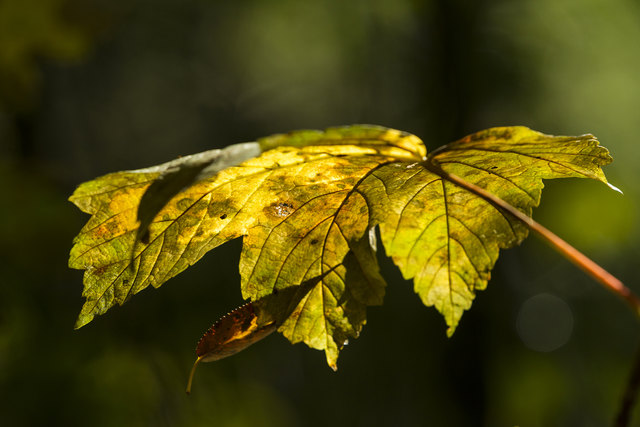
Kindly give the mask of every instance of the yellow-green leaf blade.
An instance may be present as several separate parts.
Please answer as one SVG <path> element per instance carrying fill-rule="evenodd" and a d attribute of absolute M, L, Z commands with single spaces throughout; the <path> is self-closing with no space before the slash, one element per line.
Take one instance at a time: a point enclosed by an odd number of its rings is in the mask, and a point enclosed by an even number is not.
<path fill-rule="evenodd" d="M 374 252 L 369 243 L 369 209 L 365 198 L 356 190 L 359 183 L 372 171 L 390 160 L 379 156 L 365 156 L 360 158 L 330 159 L 310 165 L 303 171 L 284 180 L 275 171 L 259 191 L 281 195 L 280 199 L 266 207 L 267 218 L 252 228 L 244 239 L 240 268 L 242 279 L 243 296 L 254 300 L 298 286 L 303 283 L 311 283 L 310 287 L 303 295 L 299 295 L 293 307 L 290 300 L 282 299 L 280 307 L 275 306 L 271 309 L 284 314 L 279 319 L 279 331 L 294 343 L 302 341 L 311 347 L 325 351 L 329 365 L 335 369 L 339 350 L 347 339 L 356 337 L 364 324 L 366 306 L 381 304 L 385 285 L 379 274 Z M 323 182 L 321 186 L 313 185 L 314 179 Z"/>
<path fill-rule="evenodd" d="M 219 151 L 195 157 L 196 162 L 180 161 L 138 171 L 115 173 L 82 185 L 70 199 L 92 217 L 74 242 L 69 266 L 85 270 L 85 304 L 78 320 L 78 327 L 150 285 L 157 287 L 198 260 L 211 249 L 231 239 L 244 236 L 240 267 L 243 296 L 254 301 L 261 326 L 272 321 L 291 342 L 300 342 L 325 351 L 329 365 L 335 368 L 339 351 L 347 339 L 357 336 L 366 320 L 366 306 L 382 303 L 385 284 L 379 273 L 370 230 L 379 224 L 384 247 L 426 305 L 432 305 L 442 313 L 452 334 L 464 311 L 470 308 L 477 291 L 485 288 L 501 248 L 513 247 L 528 235 L 524 225 L 473 193 L 448 181 L 446 173 L 454 174 L 493 193 L 528 215 L 539 202 L 543 178 L 586 177 L 607 183 L 600 167 L 612 160 L 593 136 L 553 137 L 521 127 L 488 129 L 438 149 L 427 158 L 423 143 L 413 135 L 386 128 L 360 125 L 319 131 L 302 131 L 265 138 L 245 146 L 264 153 L 235 166 L 216 170 Z M 232 164 L 251 151 L 226 151 Z M 148 229 L 148 234 L 139 232 L 139 217 Z M 148 208 L 140 209 L 140 202 L 146 195 Z M 211 173 L 200 173 L 213 164 Z"/>
<path fill-rule="evenodd" d="M 543 186 L 541 180 L 546 179 L 570 177 L 590 178 L 608 184 L 601 167 L 611 163 L 612 159 L 607 149 L 599 145 L 598 141 L 593 135 L 569 136 L 557 136 L 547 135 L 521 126 L 492 128 L 469 135 L 434 152 L 429 156 L 447 171 L 453 173 L 464 171 L 469 176 L 473 169 L 486 173 L 483 182 L 496 181 L 498 185 L 504 184 L 508 187 L 509 182 L 520 188 L 522 193 L 531 197 L 535 207 L 539 202 L 540 192 Z"/>
<path fill-rule="evenodd" d="M 424 149 L 419 139 L 401 132 L 361 126 L 357 129 L 336 131 L 349 133 L 349 145 L 334 144 L 335 131 L 327 132 L 326 145 L 316 133 L 312 144 L 288 144 L 281 139 L 277 147 L 239 165 L 222 170 L 209 178 L 195 183 L 169 200 L 149 224 L 149 238 L 143 242 L 136 238 L 137 223 L 134 208 L 143 196 L 145 189 L 163 174 L 157 167 L 130 172 L 116 173 L 82 185 L 93 191 L 77 191 L 71 199 L 94 216 L 76 239 L 69 264 L 75 268 L 86 269 L 84 295 L 87 299 L 76 326 L 81 326 L 150 285 L 157 287 L 201 258 L 208 250 L 233 238 L 248 235 L 244 243 L 251 242 L 253 230 L 274 226 L 290 210 L 305 200 L 301 193 L 312 194 L 335 191 L 345 191 L 363 173 L 380 164 L 399 158 L 416 158 L 416 153 L 423 157 Z M 353 255 L 366 273 L 367 285 L 354 285 L 353 293 L 360 299 L 357 308 L 344 308 L 355 304 L 342 301 L 333 309 L 326 311 L 326 319 L 333 318 L 325 329 L 324 342 L 340 341 L 345 333 L 353 337 L 364 322 L 363 306 L 380 302 L 384 285 L 369 247 L 361 245 L 357 255 Z M 368 223 L 365 217 L 363 227 L 351 227 L 347 249 L 328 248 L 333 257 L 327 260 L 336 272 L 348 262 L 343 259 L 358 246 L 357 240 L 368 230 Z M 348 285 L 328 276 L 324 265 L 319 274 L 332 283 L 331 290 L 349 294 L 339 289 Z M 340 327 L 341 310 L 348 316 L 359 319 Z M 102 197 L 93 187 L 108 187 L 109 197 Z M 117 228 L 119 233 L 97 232 L 101 229 Z M 318 279 L 317 270 L 311 269 L 308 278 Z M 283 199 L 296 200 L 291 206 L 281 204 Z M 263 292 L 245 294 L 257 299 Z M 274 193 L 274 182 L 281 187 Z M 144 175 L 147 179 L 142 183 L 139 177 Z M 110 220 L 115 225 L 101 224 Z M 288 286 L 301 282 L 288 281 Z M 331 359 L 335 366 L 335 350 Z"/>
<path fill-rule="evenodd" d="M 479 197 L 445 180 L 425 164 L 391 164 L 373 174 L 378 183 L 371 182 L 372 200 L 384 200 L 388 210 L 381 214 L 381 236 L 388 254 L 392 257 L 406 278 L 413 278 L 416 291 L 426 305 L 433 305 L 442 313 L 449 327 L 449 334 L 453 333 L 464 311 L 469 309 L 477 291 L 485 288 L 500 248 L 509 248 L 521 242 L 529 232 L 524 225 Z M 610 162 L 607 150 L 597 145 L 597 140 L 589 135 L 578 137 L 555 137 L 541 134 L 522 127 L 489 129 L 469 136 L 436 151 L 428 158 L 447 172 L 455 174 L 472 183 L 486 189 L 528 215 L 539 202 L 543 179 L 569 177 L 587 177 L 607 183 L 600 167 Z"/>
<path fill-rule="evenodd" d="M 263 151 L 284 146 L 302 147 L 306 146 L 345 145 L 351 145 L 359 147 L 367 147 L 375 150 L 379 150 L 379 154 L 392 155 L 399 159 L 407 158 L 422 159 L 426 154 L 426 149 L 422 141 L 416 136 L 406 132 L 374 125 L 353 125 L 326 129 L 325 131 L 312 130 L 296 131 L 284 134 L 278 134 L 259 139 L 259 143 Z"/>

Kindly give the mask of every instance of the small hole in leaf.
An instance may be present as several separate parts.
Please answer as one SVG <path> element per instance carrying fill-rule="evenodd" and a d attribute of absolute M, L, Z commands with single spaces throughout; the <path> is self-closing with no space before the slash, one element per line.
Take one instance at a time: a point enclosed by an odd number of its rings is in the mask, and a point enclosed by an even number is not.
<path fill-rule="evenodd" d="M 227 218 L 227 214 L 222 214 L 219 218 L 222 220 L 226 219 Z"/>

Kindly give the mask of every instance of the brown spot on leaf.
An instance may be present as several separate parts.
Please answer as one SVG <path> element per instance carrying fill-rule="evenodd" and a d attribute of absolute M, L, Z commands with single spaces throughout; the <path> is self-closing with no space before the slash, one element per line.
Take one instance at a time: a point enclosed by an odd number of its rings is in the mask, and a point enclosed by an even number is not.
<path fill-rule="evenodd" d="M 278 202 L 270 205 L 264 208 L 264 212 L 268 215 L 275 217 L 281 218 L 285 218 L 292 214 L 295 209 L 291 203 L 287 202 Z"/>

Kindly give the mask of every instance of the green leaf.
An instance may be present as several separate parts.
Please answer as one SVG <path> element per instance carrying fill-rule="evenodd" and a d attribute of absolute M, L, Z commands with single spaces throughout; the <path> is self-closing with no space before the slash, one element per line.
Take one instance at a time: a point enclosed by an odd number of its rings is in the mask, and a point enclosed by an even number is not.
<path fill-rule="evenodd" d="M 413 278 L 415 290 L 427 306 L 435 306 L 443 315 L 449 327 L 448 335 L 453 333 L 464 311 L 469 309 L 477 291 L 485 289 L 500 249 L 516 246 L 527 236 L 528 229 L 519 221 L 493 206 L 483 199 L 447 181 L 432 171 L 428 163 L 406 167 L 401 164 L 392 165 L 375 174 L 379 187 L 370 199 L 378 202 L 378 211 L 383 213 L 379 219 L 383 244 L 388 254 L 400 268 L 405 278 Z M 502 127 L 479 132 L 437 150 L 429 156 L 429 160 L 443 169 L 487 190 L 530 216 L 533 207 L 539 204 L 544 179 L 570 177 L 587 177 L 607 183 L 600 167 L 612 162 L 608 153 L 591 134 L 578 137 L 552 137 L 521 127 Z"/>
<path fill-rule="evenodd" d="M 440 170 L 452 173 L 495 194 L 529 216 L 539 202 L 543 178 L 585 177 L 607 182 L 600 168 L 612 160 L 593 136 L 553 137 L 522 127 L 492 128 L 438 149 L 428 156 L 420 138 L 392 129 L 363 125 L 316 131 L 299 131 L 258 140 L 262 155 L 230 167 L 257 148 L 254 143 L 225 160 L 223 169 L 211 153 L 153 168 L 111 174 L 81 185 L 70 199 L 84 211 L 94 215 L 76 238 L 71 252 L 70 267 L 85 269 L 85 304 L 75 327 L 81 326 L 150 285 L 157 287 L 201 258 L 209 250 L 233 238 L 244 236 L 240 267 L 242 296 L 254 301 L 260 324 L 272 323 L 293 343 L 300 342 L 325 351 L 328 364 L 335 369 L 339 352 L 348 339 L 357 337 L 366 321 L 366 306 L 382 304 L 385 286 L 376 261 L 374 227 L 379 226 L 384 247 L 426 305 L 433 306 L 443 314 L 451 335 L 477 292 L 485 288 L 500 249 L 515 246 L 527 236 L 527 229 L 518 221 L 476 195 L 446 180 Z"/>

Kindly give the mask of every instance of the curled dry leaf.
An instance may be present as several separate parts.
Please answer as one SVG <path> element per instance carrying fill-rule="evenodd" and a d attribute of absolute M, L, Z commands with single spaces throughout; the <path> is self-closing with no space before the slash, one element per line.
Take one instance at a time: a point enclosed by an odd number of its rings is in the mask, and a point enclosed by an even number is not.
<path fill-rule="evenodd" d="M 203 336 L 197 345 L 196 352 L 197 357 L 190 374 L 187 389 L 188 394 L 190 391 L 196 367 L 201 362 L 212 362 L 230 356 L 244 349 L 267 336 L 275 330 L 276 326 L 273 321 L 263 325 L 259 325 L 257 316 L 252 303 L 247 303 L 224 316 L 215 323 Z"/>

